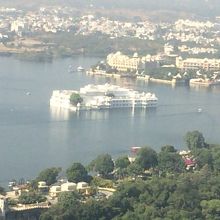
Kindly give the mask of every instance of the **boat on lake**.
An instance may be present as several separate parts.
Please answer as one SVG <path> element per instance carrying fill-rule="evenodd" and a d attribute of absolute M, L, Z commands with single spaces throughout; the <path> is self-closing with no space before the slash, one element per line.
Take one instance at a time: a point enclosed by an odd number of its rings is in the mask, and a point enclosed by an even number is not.
<path fill-rule="evenodd" d="M 198 108 L 197 111 L 199 113 L 203 112 L 202 111 L 202 108 Z"/>
<path fill-rule="evenodd" d="M 220 85 L 220 81 L 218 80 L 213 80 L 207 79 L 197 78 L 195 79 L 190 79 L 189 83 L 191 87 L 192 86 L 197 86 L 195 85 L 201 86 L 210 87 L 208 86 Z"/>
<path fill-rule="evenodd" d="M 77 71 L 79 72 L 83 72 L 85 70 L 82 66 L 78 66 L 80 67 L 77 67 Z"/>

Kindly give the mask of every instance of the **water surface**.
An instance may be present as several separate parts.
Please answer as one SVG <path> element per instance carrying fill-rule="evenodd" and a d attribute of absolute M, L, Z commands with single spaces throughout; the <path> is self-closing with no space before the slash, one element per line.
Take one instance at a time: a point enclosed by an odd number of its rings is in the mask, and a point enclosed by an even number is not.
<path fill-rule="evenodd" d="M 75 69 L 79 66 L 87 68 L 97 62 L 98 58 L 82 58 L 56 60 L 51 63 L 43 63 L 19 61 L 11 57 L 0 57 L 0 145 L 1 149 L 0 172 L 0 182 L 5 182 L 13 178 L 33 178 L 42 169 L 53 166 L 67 167 L 73 162 L 79 161 L 86 164 L 101 153 L 109 153 L 114 157 L 121 154 L 128 154 L 130 147 L 148 145 L 157 150 L 164 144 L 172 144 L 179 149 L 185 148 L 183 137 L 187 131 L 200 130 L 208 142 L 220 143 L 219 129 L 220 125 L 220 90 L 217 86 L 212 89 L 190 89 L 186 87 L 179 87 L 173 88 L 168 85 L 150 84 L 140 81 L 111 79 L 91 76 L 81 73 L 68 73 L 68 66 L 72 64 Z M 76 113 L 49 108 L 49 100 L 53 90 L 58 89 L 77 89 L 89 83 L 101 84 L 107 82 L 120 85 L 140 91 L 147 91 L 154 92 L 159 99 L 159 105 L 156 111 L 128 110 L 91 111 Z M 198 108 L 203 108 L 202 114 L 197 112 Z"/>

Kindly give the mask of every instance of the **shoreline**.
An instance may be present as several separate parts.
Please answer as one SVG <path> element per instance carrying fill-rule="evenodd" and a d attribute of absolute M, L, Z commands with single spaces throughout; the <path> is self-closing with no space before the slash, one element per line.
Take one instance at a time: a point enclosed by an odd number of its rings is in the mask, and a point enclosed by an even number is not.
<path fill-rule="evenodd" d="M 89 70 L 85 73 L 89 75 L 100 76 L 116 78 L 132 78 L 138 80 L 142 80 L 149 83 L 151 82 L 155 83 L 171 85 L 188 85 L 188 81 L 186 80 L 178 80 L 174 79 L 170 80 L 160 79 L 154 78 L 148 75 L 137 75 L 139 74 L 128 76 L 124 76 L 118 73 L 106 73 L 106 72 L 101 70 L 101 71 L 94 72 L 94 71 Z"/>
<path fill-rule="evenodd" d="M 106 73 L 106 72 L 102 70 L 96 71 L 88 70 L 84 72 L 89 75 L 97 76 L 101 76 L 118 79 L 121 78 L 127 78 L 131 79 L 142 80 L 148 83 L 153 83 L 169 85 L 174 86 L 179 85 L 188 86 L 191 88 L 195 88 L 200 87 L 205 88 L 209 88 L 213 86 L 219 86 L 220 82 L 218 83 L 209 83 L 199 82 L 193 83 L 189 81 L 191 80 L 182 80 L 174 79 L 170 80 L 154 78 L 149 75 L 143 75 L 139 74 L 131 75 L 127 74 L 111 73 Z M 80 56 L 86 57 L 90 57 L 90 55 L 82 54 L 74 54 L 66 56 L 61 55 L 59 56 L 55 56 L 52 54 L 46 53 L 42 53 L 42 51 L 35 51 L 32 53 L 29 51 L 25 51 L 15 52 L 14 50 L 10 51 L 5 51 L 0 49 L 0 57 L 12 57 L 18 60 L 34 62 L 52 62 L 52 61 L 57 59 L 74 58 Z M 93 57 L 101 58 L 100 57 L 99 55 L 93 55 Z"/>

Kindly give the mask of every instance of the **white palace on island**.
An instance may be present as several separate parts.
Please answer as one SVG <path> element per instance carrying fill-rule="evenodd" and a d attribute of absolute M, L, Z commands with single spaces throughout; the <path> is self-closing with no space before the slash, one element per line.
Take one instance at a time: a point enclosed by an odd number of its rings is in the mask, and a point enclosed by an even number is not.
<path fill-rule="evenodd" d="M 100 109 L 128 108 L 153 108 L 157 107 L 157 103 L 158 99 L 153 93 L 146 93 L 144 92 L 140 93 L 131 89 L 123 88 L 115 85 L 107 84 L 101 85 L 97 85 L 89 84 L 82 88 L 78 91 L 70 90 L 54 90 L 50 100 L 50 106 L 56 106 L 54 107 L 64 108 L 75 111 L 79 110 Z M 78 94 L 82 98 L 82 102 L 75 105 L 71 102 L 71 96 L 74 94 Z"/>

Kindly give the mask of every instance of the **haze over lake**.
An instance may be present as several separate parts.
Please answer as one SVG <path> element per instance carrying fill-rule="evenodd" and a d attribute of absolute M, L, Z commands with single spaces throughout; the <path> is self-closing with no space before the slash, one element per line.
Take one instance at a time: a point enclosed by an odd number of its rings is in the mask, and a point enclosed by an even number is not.
<path fill-rule="evenodd" d="M 96 63 L 100 59 L 90 57 L 85 58 L 65 59 L 55 60 L 50 63 L 43 63 L 19 61 L 11 57 L 0 57 L 1 66 L 0 73 L 0 130 L 1 150 L 0 171 L 1 175 L 0 182 L 6 182 L 14 178 L 34 178 L 41 169 L 53 166 L 67 167 L 73 162 L 80 162 L 86 164 L 101 153 L 110 153 L 113 157 L 122 154 L 128 154 L 131 146 L 138 146 L 149 145 L 158 151 L 163 144 L 172 144 L 179 149 L 185 148 L 183 138 L 186 131 L 197 130 L 202 132 L 209 143 L 220 143 L 220 137 L 219 133 L 220 121 L 219 113 L 220 107 L 220 88 L 216 87 L 209 89 L 190 89 L 186 87 L 179 87 L 173 88 L 169 85 L 149 84 L 142 81 L 136 81 L 125 79 L 110 79 L 102 77 L 93 77 L 79 72 L 68 73 L 68 65 L 73 65 L 75 69 L 79 66 L 86 68 Z M 154 92 L 159 99 L 158 107 L 156 111 L 111 110 L 107 111 L 92 111 L 76 113 L 54 109 L 50 109 L 49 100 L 53 90 L 58 89 L 77 89 L 90 83 L 102 84 L 108 82 L 113 83 L 140 91 Z M 202 113 L 198 113 L 198 108 L 202 108 Z"/>

